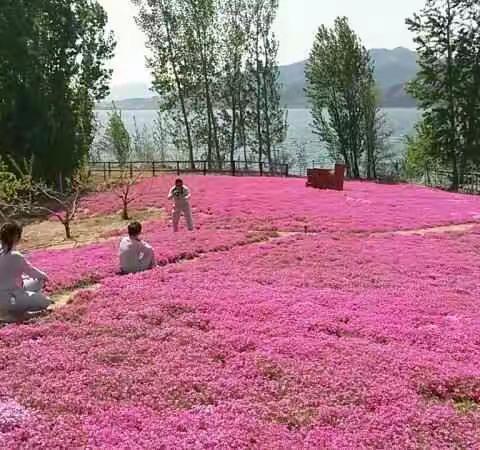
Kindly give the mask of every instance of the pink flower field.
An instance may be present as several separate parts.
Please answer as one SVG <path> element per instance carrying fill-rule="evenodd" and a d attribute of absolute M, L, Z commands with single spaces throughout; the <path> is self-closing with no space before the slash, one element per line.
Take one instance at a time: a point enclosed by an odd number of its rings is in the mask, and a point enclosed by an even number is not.
<path fill-rule="evenodd" d="M 150 272 L 123 277 L 116 275 L 117 235 L 101 243 L 72 249 L 31 252 L 30 259 L 50 273 L 52 292 L 100 282 L 98 290 L 78 293 L 71 304 L 32 324 L 6 326 L 0 329 L 0 447 L 12 449 L 480 449 L 480 199 L 405 185 L 391 186 L 349 182 L 344 193 L 306 189 L 302 180 L 290 179 L 206 177 L 188 177 L 197 230 L 173 235 L 167 220 L 145 223 L 145 238 L 152 243 L 161 265 Z M 144 181 L 137 189 L 143 194 L 134 207 L 170 207 L 165 198 L 172 177 Z M 118 199 L 105 192 L 83 199 L 83 214 L 96 215 L 118 211 Z M 468 225 L 415 236 L 399 232 L 461 224 Z"/>

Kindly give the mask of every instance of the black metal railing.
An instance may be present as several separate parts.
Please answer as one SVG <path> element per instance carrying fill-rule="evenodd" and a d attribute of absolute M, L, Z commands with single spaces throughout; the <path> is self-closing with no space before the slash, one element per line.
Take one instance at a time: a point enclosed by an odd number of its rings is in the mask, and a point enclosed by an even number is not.
<path fill-rule="evenodd" d="M 425 170 L 425 171 L 421 182 L 427 186 L 445 189 L 450 189 L 453 183 L 452 182 L 454 178 L 453 171 L 438 169 Z M 471 194 L 480 194 L 480 172 L 468 172 L 459 177 L 458 191 Z"/>
<path fill-rule="evenodd" d="M 179 175 L 183 173 L 212 174 L 221 174 L 233 176 L 264 176 L 289 177 L 289 168 L 288 164 L 279 164 L 275 163 L 269 164 L 268 162 L 242 161 L 224 162 L 220 164 L 202 160 L 189 161 L 183 160 L 172 160 L 170 161 L 132 161 L 121 164 L 122 163 L 111 161 L 89 162 L 89 169 L 91 173 L 102 174 L 105 180 L 106 180 L 117 174 L 126 174 L 132 177 L 136 174 L 146 174 L 154 176 L 164 173 L 175 173 Z"/>

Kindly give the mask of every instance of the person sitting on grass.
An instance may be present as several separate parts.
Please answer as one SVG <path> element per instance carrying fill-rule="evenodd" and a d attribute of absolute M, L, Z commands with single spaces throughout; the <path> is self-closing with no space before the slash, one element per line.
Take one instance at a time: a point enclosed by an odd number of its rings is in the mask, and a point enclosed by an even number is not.
<path fill-rule="evenodd" d="M 173 211 L 172 215 L 173 227 L 174 232 L 178 232 L 178 226 L 180 217 L 183 213 L 187 224 L 188 231 L 193 231 L 193 222 L 192 213 L 189 201 L 191 195 L 188 187 L 184 185 L 182 179 L 177 179 L 174 186 L 169 190 L 168 199 L 173 199 L 174 201 Z"/>
<path fill-rule="evenodd" d="M 131 222 L 128 227 L 128 236 L 122 239 L 120 245 L 120 269 L 122 274 L 136 273 L 152 269 L 155 265 L 155 260 L 153 248 L 148 244 L 140 239 L 140 237 L 142 230 L 142 225 L 138 222 Z"/>
<path fill-rule="evenodd" d="M 22 319 L 30 312 L 38 312 L 46 310 L 53 302 L 41 292 L 48 278 L 46 274 L 38 269 L 32 266 L 16 248 L 22 237 L 22 227 L 14 222 L 10 222 L 3 225 L 0 230 L 0 239 L 1 243 L 0 254 L 0 309 L 5 313 L 18 319 Z"/>

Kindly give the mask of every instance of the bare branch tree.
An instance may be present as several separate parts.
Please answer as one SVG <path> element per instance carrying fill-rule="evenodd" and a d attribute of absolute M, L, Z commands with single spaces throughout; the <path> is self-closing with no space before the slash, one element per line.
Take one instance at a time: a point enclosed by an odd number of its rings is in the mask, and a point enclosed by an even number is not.
<path fill-rule="evenodd" d="M 82 185 L 76 182 L 72 183 L 72 188 L 68 193 L 64 194 L 48 187 L 40 182 L 32 182 L 31 188 L 27 200 L 19 200 L 14 203 L 9 203 L 4 201 L 0 201 L 0 214 L 5 221 L 14 215 L 21 216 L 32 216 L 43 214 L 47 214 L 57 219 L 64 226 L 66 239 L 72 239 L 71 226 L 77 215 L 80 195 L 82 191 Z"/>
<path fill-rule="evenodd" d="M 58 208 L 52 208 L 42 205 L 34 205 L 34 209 L 40 212 L 43 211 L 48 213 L 57 218 L 62 225 L 64 226 L 66 239 L 72 239 L 71 230 L 71 223 L 75 220 L 78 208 L 81 191 L 81 183 L 75 183 L 72 191 L 67 194 L 63 194 L 47 187 L 41 184 L 34 184 L 34 188 L 39 194 L 52 202 Z"/>
<path fill-rule="evenodd" d="M 138 194 L 134 196 L 133 187 L 141 180 L 141 174 L 134 177 L 129 177 L 125 172 L 120 175 L 120 180 L 115 190 L 115 194 L 122 202 L 122 220 L 129 220 L 130 218 L 128 209 L 130 204 L 138 198 Z"/>

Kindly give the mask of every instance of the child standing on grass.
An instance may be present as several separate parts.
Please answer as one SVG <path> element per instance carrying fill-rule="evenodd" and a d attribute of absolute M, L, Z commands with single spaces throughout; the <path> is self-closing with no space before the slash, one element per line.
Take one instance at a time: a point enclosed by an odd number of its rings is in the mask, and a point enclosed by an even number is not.
<path fill-rule="evenodd" d="M 140 239 L 140 237 L 142 230 L 142 225 L 138 222 L 132 222 L 128 227 L 128 236 L 123 238 L 120 244 L 120 269 L 122 274 L 136 273 L 152 269 L 155 264 L 155 259 L 154 252 L 151 246 Z"/>
<path fill-rule="evenodd" d="M 23 317 L 29 312 L 37 312 L 45 310 L 53 302 L 40 292 L 48 278 L 46 274 L 31 265 L 25 258 L 16 248 L 21 239 L 22 233 L 22 227 L 14 222 L 3 224 L 0 230 L 0 239 L 1 243 L 0 254 L 0 309 L 4 312 L 19 319 Z"/>
<path fill-rule="evenodd" d="M 193 221 L 191 208 L 189 200 L 191 195 L 188 187 L 184 184 L 182 179 L 177 179 L 174 186 L 169 191 L 168 199 L 172 200 L 173 198 L 174 202 L 172 215 L 173 227 L 174 232 L 178 232 L 178 226 L 181 214 L 183 214 L 185 218 L 187 225 L 189 231 L 193 231 Z"/>

